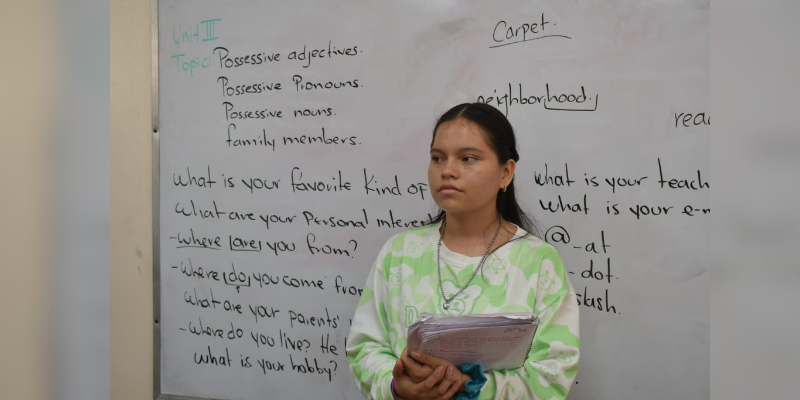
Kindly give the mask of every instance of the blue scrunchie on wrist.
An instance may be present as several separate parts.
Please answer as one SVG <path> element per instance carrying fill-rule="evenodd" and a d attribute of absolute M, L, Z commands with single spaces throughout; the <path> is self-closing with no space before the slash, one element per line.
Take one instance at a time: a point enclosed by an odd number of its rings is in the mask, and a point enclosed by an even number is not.
<path fill-rule="evenodd" d="M 483 372 L 480 364 L 465 364 L 459 367 L 462 373 L 469 375 L 471 379 L 465 383 L 465 392 L 458 392 L 454 397 L 455 400 L 476 400 L 480 394 L 482 387 L 487 383 L 487 378 Z"/>

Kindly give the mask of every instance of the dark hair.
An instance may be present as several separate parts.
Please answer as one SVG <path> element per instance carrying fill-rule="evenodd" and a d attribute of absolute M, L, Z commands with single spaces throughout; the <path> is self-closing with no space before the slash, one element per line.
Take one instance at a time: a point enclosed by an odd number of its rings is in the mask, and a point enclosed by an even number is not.
<path fill-rule="evenodd" d="M 437 129 L 444 123 L 463 118 L 481 127 L 489 147 L 497 154 L 500 164 L 505 164 L 510 158 L 518 163 L 519 159 L 513 127 L 503 113 L 494 107 L 483 103 L 463 103 L 452 108 L 443 114 L 438 120 L 433 130 L 433 135 L 431 143 L 432 148 Z M 496 204 L 497 211 L 504 219 L 515 224 L 531 234 L 540 236 L 534 219 L 528 215 L 520 208 L 515 195 L 514 177 L 505 192 L 499 191 Z M 431 223 L 437 223 L 443 220 L 446 214 L 444 210 L 440 210 L 436 217 L 432 219 Z"/>

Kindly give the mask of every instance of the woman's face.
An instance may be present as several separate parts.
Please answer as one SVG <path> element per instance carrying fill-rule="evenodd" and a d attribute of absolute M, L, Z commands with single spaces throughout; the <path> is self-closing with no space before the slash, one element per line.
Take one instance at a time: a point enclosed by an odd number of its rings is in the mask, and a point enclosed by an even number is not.
<path fill-rule="evenodd" d="M 496 208 L 496 199 L 499 190 L 511 182 L 515 165 L 513 159 L 500 165 L 497 155 L 489 146 L 482 130 L 479 126 L 463 118 L 459 118 L 440 125 L 436 132 L 433 144 L 430 152 L 431 156 L 428 172 L 430 189 L 437 206 L 449 213 L 473 213 Z"/>

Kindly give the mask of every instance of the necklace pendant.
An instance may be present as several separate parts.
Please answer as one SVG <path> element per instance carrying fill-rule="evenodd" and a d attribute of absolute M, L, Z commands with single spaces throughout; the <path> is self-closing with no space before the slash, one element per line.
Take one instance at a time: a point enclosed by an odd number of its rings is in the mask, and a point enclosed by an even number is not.
<path fill-rule="evenodd" d="M 443 305 L 443 309 L 448 310 L 449 308 L 449 303 L 445 302 Z"/>

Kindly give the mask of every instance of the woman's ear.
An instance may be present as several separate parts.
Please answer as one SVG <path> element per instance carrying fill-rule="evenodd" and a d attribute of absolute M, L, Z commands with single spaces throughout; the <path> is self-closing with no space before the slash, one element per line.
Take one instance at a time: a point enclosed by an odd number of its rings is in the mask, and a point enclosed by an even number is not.
<path fill-rule="evenodd" d="M 504 186 L 510 185 L 513 179 L 514 174 L 516 166 L 516 162 L 512 159 L 510 159 L 503 165 L 502 172 L 502 181 Z"/>

